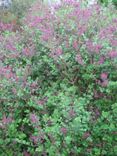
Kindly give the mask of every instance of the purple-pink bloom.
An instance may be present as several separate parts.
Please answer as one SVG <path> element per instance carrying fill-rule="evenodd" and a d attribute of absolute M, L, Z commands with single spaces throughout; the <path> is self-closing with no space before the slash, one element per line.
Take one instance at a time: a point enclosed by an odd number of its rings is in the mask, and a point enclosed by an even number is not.
<path fill-rule="evenodd" d="M 82 58 L 80 54 L 77 54 L 76 57 L 76 61 L 81 65 L 85 64 L 84 63 Z"/>
<path fill-rule="evenodd" d="M 62 55 L 63 53 L 62 48 L 57 48 L 59 49 L 56 49 L 55 55 L 58 56 Z"/>
<path fill-rule="evenodd" d="M 86 45 L 89 52 L 98 54 L 100 51 L 102 47 L 100 44 L 95 44 L 91 41 L 90 40 L 86 42 Z"/>
<path fill-rule="evenodd" d="M 102 73 L 101 75 L 101 79 L 104 80 L 106 80 L 108 76 L 108 74 L 106 73 Z"/>
<path fill-rule="evenodd" d="M 105 60 L 103 56 L 101 56 L 98 62 L 99 65 L 104 63 Z"/>
<path fill-rule="evenodd" d="M 77 40 L 74 40 L 73 43 L 73 47 L 76 51 L 78 47 L 78 43 Z"/>
<path fill-rule="evenodd" d="M 63 127 L 59 130 L 65 135 L 67 133 L 67 129 L 64 127 Z"/>
<path fill-rule="evenodd" d="M 102 87 L 106 87 L 108 84 L 109 83 L 108 80 L 104 80 L 101 84 Z"/>
<path fill-rule="evenodd" d="M 76 114 L 74 110 L 72 109 L 70 109 L 69 113 L 70 117 L 74 117 Z"/>
<path fill-rule="evenodd" d="M 37 136 L 30 136 L 30 139 L 35 143 L 33 144 L 37 144 L 39 140 L 39 137 Z"/>
<path fill-rule="evenodd" d="M 88 132 L 88 131 L 84 133 L 83 138 L 86 139 L 91 135 L 90 132 Z"/>
<path fill-rule="evenodd" d="M 37 123 L 38 122 L 38 118 L 37 115 L 33 114 L 31 114 L 30 117 L 31 122 L 33 123 Z"/>
<path fill-rule="evenodd" d="M 47 102 L 48 98 L 47 97 L 43 97 L 45 98 L 41 99 L 37 102 L 39 105 L 43 105 Z"/>
<path fill-rule="evenodd" d="M 112 45 L 113 46 L 117 47 L 117 40 L 113 39 L 110 40 L 110 41 Z"/>
<path fill-rule="evenodd" d="M 16 47 L 12 44 L 14 43 L 7 43 L 6 47 L 9 51 L 13 51 L 16 52 Z"/>
<path fill-rule="evenodd" d="M 4 124 L 8 124 L 12 122 L 14 120 L 10 117 L 6 117 L 6 115 L 4 115 L 2 119 L 2 123 Z"/>
<path fill-rule="evenodd" d="M 112 59 L 117 57 L 117 51 L 112 50 L 112 51 L 109 52 L 108 55 L 111 59 L 112 57 Z"/>

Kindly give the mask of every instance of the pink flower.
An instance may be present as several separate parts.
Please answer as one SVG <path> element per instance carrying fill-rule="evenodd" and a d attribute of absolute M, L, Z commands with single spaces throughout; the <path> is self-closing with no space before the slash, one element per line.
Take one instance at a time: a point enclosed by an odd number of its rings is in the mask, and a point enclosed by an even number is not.
<path fill-rule="evenodd" d="M 96 91 L 95 89 L 94 92 L 94 98 L 100 98 L 104 97 L 104 94 Z M 101 84 L 100 82 L 99 84 Z"/>
<path fill-rule="evenodd" d="M 10 51 L 12 51 L 16 52 L 16 48 L 14 44 L 12 43 L 7 43 L 6 48 Z"/>
<path fill-rule="evenodd" d="M 43 19 L 38 16 L 34 16 L 36 17 L 33 17 L 33 20 L 30 25 L 31 27 L 35 27 L 41 23 Z"/>
<path fill-rule="evenodd" d="M 38 118 L 35 114 L 31 114 L 30 117 L 31 122 L 34 123 L 38 123 Z"/>
<path fill-rule="evenodd" d="M 102 87 L 106 87 L 108 85 L 109 81 L 106 79 L 104 79 L 102 83 L 100 80 L 97 80 L 97 84 L 101 85 Z"/>
<path fill-rule="evenodd" d="M 67 133 L 67 129 L 64 127 L 62 127 L 60 131 L 65 135 Z"/>
<path fill-rule="evenodd" d="M 45 101 L 43 100 L 39 100 L 38 103 L 40 105 L 44 105 L 45 103 Z"/>
<path fill-rule="evenodd" d="M 89 50 L 89 52 L 98 54 L 100 51 L 102 47 L 100 44 L 95 44 L 91 41 L 89 41 L 91 40 L 87 41 L 86 45 L 88 50 Z"/>
<path fill-rule="evenodd" d="M 81 35 L 85 33 L 87 29 L 86 26 L 80 26 L 78 29 L 78 35 Z"/>
<path fill-rule="evenodd" d="M 101 79 L 104 80 L 106 80 L 108 76 L 108 74 L 106 73 L 102 73 L 101 75 Z"/>
<path fill-rule="evenodd" d="M 63 52 L 61 48 L 58 48 L 55 53 L 56 56 L 58 56 L 62 55 Z"/>
<path fill-rule="evenodd" d="M 85 132 L 83 136 L 84 139 L 86 139 L 91 135 L 90 132 Z"/>
<path fill-rule="evenodd" d="M 37 136 L 31 136 L 30 139 L 35 143 L 33 144 L 37 144 L 39 140 L 39 137 Z"/>
<path fill-rule="evenodd" d="M 0 22 L 0 31 L 4 31 L 7 30 L 11 31 L 13 28 L 13 24 L 9 24 Z"/>
<path fill-rule="evenodd" d="M 78 47 L 78 44 L 76 40 L 75 39 L 73 43 L 73 47 L 76 51 Z"/>
<path fill-rule="evenodd" d="M 111 42 L 112 46 L 113 46 L 117 47 L 117 40 L 112 39 L 110 42 Z"/>
<path fill-rule="evenodd" d="M 97 109 L 96 107 L 95 112 L 96 117 L 99 117 L 100 116 L 100 112 L 98 108 Z"/>
<path fill-rule="evenodd" d="M 82 58 L 80 54 L 77 54 L 76 57 L 76 61 L 81 65 L 85 64 L 84 63 Z"/>
<path fill-rule="evenodd" d="M 100 49 L 101 51 L 102 46 L 97 44 L 97 46 L 96 44 L 94 48 L 96 53 L 99 53 Z"/>
<path fill-rule="evenodd" d="M 104 80 L 101 84 L 102 87 L 106 87 L 108 84 L 108 80 Z"/>
<path fill-rule="evenodd" d="M 114 51 L 114 50 L 110 52 L 109 51 L 108 56 L 111 58 L 116 58 L 117 56 L 117 51 Z"/>
<path fill-rule="evenodd" d="M 6 117 L 6 115 L 4 115 L 2 119 L 2 123 L 4 124 L 8 124 L 12 122 L 14 120 L 10 117 Z"/>
<path fill-rule="evenodd" d="M 75 116 L 75 112 L 72 108 L 69 112 L 70 117 L 74 117 Z"/>
<path fill-rule="evenodd" d="M 35 51 L 34 50 L 34 46 L 33 46 L 29 48 L 27 47 L 25 47 L 22 52 L 24 54 L 22 55 L 29 56 L 33 56 Z"/>
<path fill-rule="evenodd" d="M 9 66 L 5 67 L 1 67 L 0 70 L 0 74 L 2 75 L 7 79 L 15 78 L 15 74 L 12 72 L 12 68 Z"/>
<path fill-rule="evenodd" d="M 99 65 L 104 63 L 105 60 L 103 56 L 101 56 L 98 62 Z"/>
<path fill-rule="evenodd" d="M 12 88 L 12 92 L 15 94 L 17 94 L 17 92 L 16 88 Z"/>
<path fill-rule="evenodd" d="M 98 83 L 103 87 L 106 87 L 108 85 L 108 81 L 107 77 L 108 79 L 108 74 L 106 73 L 102 73 L 101 76 L 100 76 L 103 81 Z"/>
<path fill-rule="evenodd" d="M 43 34 L 41 38 L 42 38 L 43 41 L 48 41 L 50 37 L 48 34 Z"/>
<path fill-rule="evenodd" d="M 57 48 L 56 51 L 51 53 L 50 55 L 51 57 L 56 58 L 62 55 L 63 53 L 62 48 Z"/>

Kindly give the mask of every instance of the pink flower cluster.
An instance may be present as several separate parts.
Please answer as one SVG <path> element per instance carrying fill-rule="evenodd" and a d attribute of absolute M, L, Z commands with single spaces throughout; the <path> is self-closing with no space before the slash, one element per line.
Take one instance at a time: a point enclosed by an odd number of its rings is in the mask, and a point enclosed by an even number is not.
<path fill-rule="evenodd" d="M 30 114 L 30 119 L 32 123 L 38 123 L 39 120 L 36 114 Z"/>
<path fill-rule="evenodd" d="M 0 75 L 6 77 L 4 78 L 11 79 L 12 78 L 16 79 L 16 75 L 13 73 L 12 68 L 13 67 L 7 66 L 5 67 L 0 67 Z"/>
<path fill-rule="evenodd" d="M 99 82 L 102 87 L 106 87 L 108 84 L 108 74 L 104 72 L 105 73 L 101 73 L 100 77 L 102 81 L 103 82 Z"/>
<path fill-rule="evenodd" d="M 81 65 L 85 64 L 84 63 L 84 62 L 80 54 L 77 54 L 76 57 L 76 61 Z"/>
<path fill-rule="evenodd" d="M 10 31 L 14 30 L 13 29 L 13 24 L 0 22 L 0 32 L 8 30 L 7 31 L 9 30 Z"/>
<path fill-rule="evenodd" d="M 95 54 L 99 54 L 100 51 L 102 47 L 102 45 L 98 44 L 94 44 L 93 42 L 89 40 L 89 41 L 86 42 L 86 44 L 88 51 L 94 54 L 97 53 Z"/>
<path fill-rule="evenodd" d="M 117 58 L 117 51 L 113 50 L 109 52 L 108 55 L 111 59 L 116 58 Z"/>

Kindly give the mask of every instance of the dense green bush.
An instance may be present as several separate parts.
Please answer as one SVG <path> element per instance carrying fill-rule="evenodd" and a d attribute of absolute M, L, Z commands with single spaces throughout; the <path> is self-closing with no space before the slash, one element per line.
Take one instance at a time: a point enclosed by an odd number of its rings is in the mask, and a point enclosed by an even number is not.
<path fill-rule="evenodd" d="M 117 0 L 99 0 L 99 2 L 100 2 L 105 5 L 106 5 L 106 6 L 111 4 L 112 2 L 113 6 L 114 4 L 117 9 Z"/>
<path fill-rule="evenodd" d="M 112 1 L 113 3 L 116 7 L 117 9 L 117 0 L 114 0 Z"/>
<path fill-rule="evenodd" d="M 70 1 L 67 0 L 60 5 L 54 5 L 52 10 L 40 2 L 35 3 L 29 11 L 23 22 L 24 26 L 21 32 L 1 31 L 0 40 L 0 50 L 0 73 L 1 77 L 0 92 L 1 100 L 0 111 L 0 155 L 3 156 L 24 156 L 48 156 L 86 156 L 116 156 L 117 150 L 117 124 L 116 126 L 117 118 L 117 47 L 116 37 L 117 33 L 117 26 L 116 11 L 111 9 L 95 5 L 88 8 L 80 2 Z"/>

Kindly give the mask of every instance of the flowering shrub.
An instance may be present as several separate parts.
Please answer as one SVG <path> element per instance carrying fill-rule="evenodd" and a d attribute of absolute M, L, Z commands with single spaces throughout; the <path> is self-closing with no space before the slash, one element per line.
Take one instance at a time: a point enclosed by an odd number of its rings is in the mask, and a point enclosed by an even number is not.
<path fill-rule="evenodd" d="M 0 92 L 1 97 L 0 114 L 0 154 L 4 156 L 8 155 L 29 156 L 35 155 L 44 156 L 54 156 L 56 152 L 56 156 L 78 156 L 82 155 L 95 156 L 105 155 L 110 156 L 116 155 L 117 151 L 117 128 L 116 124 L 117 120 L 117 71 L 117 44 L 116 40 L 117 30 L 117 26 L 116 11 L 109 8 L 103 8 L 97 5 L 93 5 L 88 7 L 84 4 L 80 2 L 66 0 L 60 4 L 54 5 L 52 11 L 49 7 L 38 1 L 32 6 L 23 22 L 25 24 L 21 32 L 2 31 L 0 37 L 0 47 L 1 51 L 0 60 L 0 73 L 1 77 Z"/>

